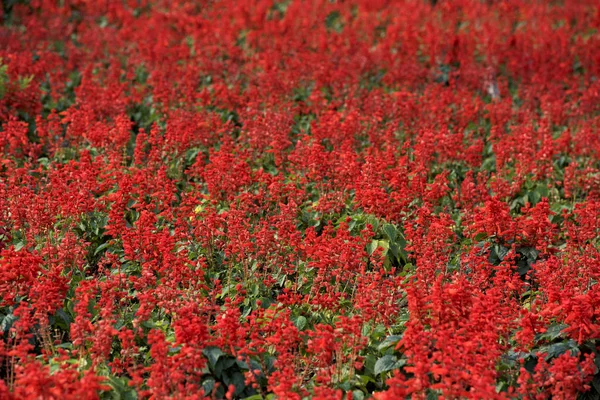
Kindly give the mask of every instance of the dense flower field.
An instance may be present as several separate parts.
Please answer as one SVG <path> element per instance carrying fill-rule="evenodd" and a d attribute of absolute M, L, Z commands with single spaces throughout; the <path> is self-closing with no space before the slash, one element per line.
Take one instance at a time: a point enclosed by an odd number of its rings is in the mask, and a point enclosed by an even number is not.
<path fill-rule="evenodd" d="M 204 399 L 404 399 L 470 398 L 491 399 L 600 399 L 600 3 L 596 0 L 203 0 L 12 0 L 2 1 L 0 41 L 0 399 Z"/>

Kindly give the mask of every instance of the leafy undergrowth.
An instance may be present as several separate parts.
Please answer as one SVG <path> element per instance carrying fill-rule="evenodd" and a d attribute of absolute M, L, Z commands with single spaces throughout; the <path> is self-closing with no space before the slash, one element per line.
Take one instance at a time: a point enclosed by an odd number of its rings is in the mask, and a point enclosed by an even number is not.
<path fill-rule="evenodd" d="M 487 399 L 600 399 L 600 43 L 600 6 L 597 1 L 471 0 L 310 0 L 135 1 L 13 0 L 2 2 L 0 44 L 0 398 L 111 399 L 171 398 L 322 399 L 482 398 Z"/>

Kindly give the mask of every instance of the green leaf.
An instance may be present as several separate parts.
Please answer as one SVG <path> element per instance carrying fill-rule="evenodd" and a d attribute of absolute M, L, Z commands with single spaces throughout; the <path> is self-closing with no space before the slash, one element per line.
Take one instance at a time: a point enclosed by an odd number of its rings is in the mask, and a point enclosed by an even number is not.
<path fill-rule="evenodd" d="M 307 318 L 301 315 L 296 318 L 295 317 L 294 323 L 298 330 L 302 331 L 306 326 L 307 324 Z"/>
<path fill-rule="evenodd" d="M 389 248 L 389 241 L 387 240 L 379 240 L 378 242 L 378 246 L 383 248 L 384 249 L 382 253 L 383 256 L 387 255 Z"/>
<path fill-rule="evenodd" d="M 427 395 L 426 399 L 429 400 L 438 400 L 439 398 L 439 394 L 436 392 L 430 389 L 429 389 L 427 393 Z"/>
<path fill-rule="evenodd" d="M 34 79 L 34 75 L 30 75 L 26 76 L 19 76 L 18 79 L 18 83 L 21 90 L 26 90 L 30 84 L 33 80 Z"/>
<path fill-rule="evenodd" d="M 236 360 L 235 358 L 231 357 L 221 357 L 219 359 L 214 367 L 214 374 L 217 378 L 222 377 L 222 376 L 226 370 L 227 370 L 235 364 Z"/>
<path fill-rule="evenodd" d="M 128 385 L 128 381 L 124 378 L 120 378 L 113 376 L 109 376 L 107 380 L 108 385 L 113 389 L 109 392 L 112 399 L 117 400 L 137 400 L 138 396 L 136 391 Z"/>
<path fill-rule="evenodd" d="M 213 390 L 216 383 L 215 379 L 211 378 L 207 378 L 202 384 L 202 387 L 204 392 L 204 396 L 207 397 Z"/>
<path fill-rule="evenodd" d="M 67 329 L 73 321 L 70 315 L 62 308 L 61 308 L 57 310 L 56 315 L 57 320 L 63 321 L 61 322 L 63 323 L 59 325 L 61 325 Z"/>
<path fill-rule="evenodd" d="M 378 345 L 378 350 L 381 351 L 386 349 L 392 346 L 394 346 L 402 339 L 402 335 L 391 335 L 386 338 L 383 342 Z"/>
<path fill-rule="evenodd" d="M 501 245 L 496 244 L 495 243 L 490 250 L 490 254 L 488 260 L 491 263 L 495 265 L 499 265 L 503 260 L 505 258 L 509 251 L 509 249 Z"/>
<path fill-rule="evenodd" d="M 523 276 L 528 273 L 531 269 L 530 265 L 526 262 L 518 262 L 517 265 L 517 271 L 519 274 L 519 275 Z"/>
<path fill-rule="evenodd" d="M 394 257 L 399 260 L 401 259 L 399 252 L 399 248 L 397 244 L 391 242 L 389 246 L 389 250 Z"/>
<path fill-rule="evenodd" d="M 536 261 L 539 254 L 539 253 L 535 248 L 529 247 L 519 248 L 518 252 L 525 256 L 527 260 L 527 262 L 531 264 Z"/>
<path fill-rule="evenodd" d="M 504 261 L 503 260 L 508 253 L 509 251 L 509 249 L 503 246 L 499 245 L 498 245 L 496 246 L 495 247 L 496 253 L 500 261 Z"/>
<path fill-rule="evenodd" d="M 397 238 L 396 243 L 398 246 L 398 258 L 399 260 L 404 262 L 405 264 L 408 260 L 408 254 L 405 249 L 407 244 L 405 239 L 403 235 L 401 233 Z"/>
<path fill-rule="evenodd" d="M 358 378 L 362 385 L 365 386 L 369 383 L 376 383 L 377 381 L 372 377 L 368 375 L 357 375 Z"/>
<path fill-rule="evenodd" d="M 250 367 L 245 361 L 237 359 L 236 360 L 236 364 L 240 369 L 245 370 L 250 370 L 250 369 L 259 371 L 259 374 L 262 374 L 262 368 L 258 362 L 254 360 L 250 360 Z"/>
<path fill-rule="evenodd" d="M 19 251 L 23 248 L 24 248 L 26 244 L 25 240 L 23 240 L 16 242 L 14 245 L 14 249 L 15 251 Z"/>
<path fill-rule="evenodd" d="M 232 378 L 232 382 L 236 389 L 235 394 L 237 396 L 239 396 L 245 389 L 246 388 L 245 379 L 244 375 L 240 372 L 235 372 L 233 373 Z"/>
<path fill-rule="evenodd" d="M 592 384 L 595 390 L 599 393 L 600 393 L 600 377 L 597 373 L 592 382 Z"/>
<path fill-rule="evenodd" d="M 226 355 L 217 347 L 212 346 L 205 348 L 202 352 L 207 358 L 211 367 L 214 367 L 218 361 L 221 356 Z"/>
<path fill-rule="evenodd" d="M 334 11 L 330 13 L 329 13 L 326 18 L 325 20 L 325 24 L 328 29 L 333 30 L 337 32 L 341 32 L 343 28 L 343 24 L 341 20 L 341 15 L 339 11 Z"/>
<path fill-rule="evenodd" d="M 577 343 L 573 340 L 567 340 L 569 341 L 556 343 L 548 346 L 544 346 L 539 349 L 539 353 L 545 353 L 547 357 L 545 357 L 547 361 L 553 358 L 557 357 L 570 350 L 573 352 L 578 352 Z"/>
<path fill-rule="evenodd" d="M 236 371 L 231 374 L 225 373 L 223 375 L 223 382 L 228 386 L 232 384 L 234 385 L 236 389 L 234 395 L 238 396 L 244 391 L 245 387 L 245 379 L 243 374 L 238 371 Z"/>
<path fill-rule="evenodd" d="M 528 193 L 528 196 L 530 204 L 533 205 L 537 204 L 541 199 L 541 194 L 537 191 L 532 191 Z"/>
<path fill-rule="evenodd" d="M 385 224 L 384 226 L 383 224 L 383 230 L 384 232 L 388 237 L 390 241 L 391 242 L 395 242 L 397 236 L 397 232 L 395 227 L 393 225 L 389 224 Z"/>
<path fill-rule="evenodd" d="M 396 356 L 392 355 L 385 355 L 378 359 L 375 365 L 374 370 L 374 375 L 378 375 L 382 373 L 390 371 L 396 368 L 397 360 Z"/>
<path fill-rule="evenodd" d="M 364 368 L 365 374 L 370 375 L 374 375 L 374 368 L 377 361 L 376 358 L 377 357 L 373 354 L 367 354 L 364 360 Z"/>
<path fill-rule="evenodd" d="M 539 338 L 551 341 L 555 340 L 561 336 L 564 329 L 568 327 L 568 325 L 564 324 L 557 324 L 551 326 L 547 328 L 546 332 L 545 332 L 539 336 L 541 337 Z"/>
<path fill-rule="evenodd" d="M 185 160 L 187 165 L 192 165 L 195 161 L 196 158 L 200 151 L 200 149 L 198 148 L 190 148 L 192 149 L 188 149 L 185 155 Z"/>
<path fill-rule="evenodd" d="M 372 240 L 367 246 L 367 251 L 369 255 L 372 255 L 377 247 L 378 247 L 378 241 L 376 240 Z"/>
<path fill-rule="evenodd" d="M 94 252 L 94 256 L 95 256 L 102 251 L 109 247 L 111 243 L 109 242 L 111 241 L 106 241 L 108 242 L 102 243 L 102 244 L 98 246 Z"/>
<path fill-rule="evenodd" d="M 486 239 L 487 237 L 487 233 L 483 232 L 481 232 L 477 234 L 474 239 L 476 242 L 480 242 Z"/>
<path fill-rule="evenodd" d="M 549 196 L 549 192 L 548 187 L 547 185 L 539 184 L 537 187 L 537 192 L 542 198 L 546 198 Z"/>
<path fill-rule="evenodd" d="M 355 400 L 364 400 L 365 398 L 365 393 L 360 390 L 354 390 L 352 393 L 352 399 Z"/>
<path fill-rule="evenodd" d="M 500 393 L 506 391 L 507 387 L 508 389 L 508 384 L 505 382 L 499 382 L 496 386 L 496 393 Z"/>
<path fill-rule="evenodd" d="M 18 317 L 11 313 L 3 317 L 1 322 L 0 323 L 0 331 L 7 332 L 9 331 L 13 324 L 17 321 Z"/>

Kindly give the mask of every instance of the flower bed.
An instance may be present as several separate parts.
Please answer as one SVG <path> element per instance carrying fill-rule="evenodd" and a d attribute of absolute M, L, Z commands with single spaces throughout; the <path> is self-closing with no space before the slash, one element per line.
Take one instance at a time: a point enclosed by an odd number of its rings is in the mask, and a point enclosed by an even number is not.
<path fill-rule="evenodd" d="M 154 1 L 16 0 L 2 2 L 0 45 L 0 399 L 164 399 L 330 399 L 475 398 L 490 399 L 600 399 L 600 79 L 600 5 L 597 1 L 469 0 L 288 0 Z"/>

